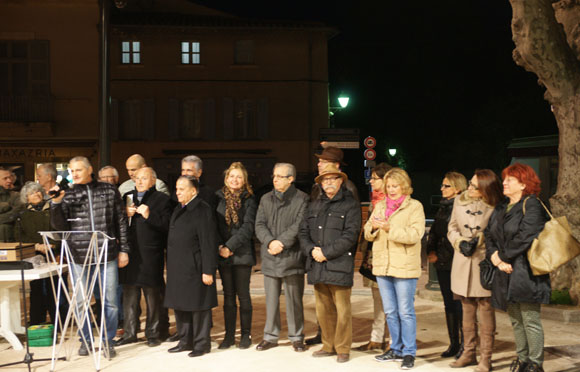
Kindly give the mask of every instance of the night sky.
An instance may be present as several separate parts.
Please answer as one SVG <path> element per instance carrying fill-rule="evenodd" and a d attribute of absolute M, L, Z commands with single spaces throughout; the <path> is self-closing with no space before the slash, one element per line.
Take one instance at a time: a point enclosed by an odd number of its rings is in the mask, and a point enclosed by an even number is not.
<path fill-rule="evenodd" d="M 248 0 L 240 1 L 195 1 L 219 10 L 246 17 L 321 21 L 338 29 L 341 33 L 329 41 L 329 77 L 331 100 L 342 91 L 349 94 L 351 99 L 348 109 L 337 114 L 335 122 L 336 127 L 359 127 L 363 138 L 370 134 L 378 139 L 379 160 L 387 160 L 383 154 L 388 147 L 396 147 L 405 168 L 411 171 L 444 172 L 451 169 L 468 170 L 487 168 L 499 170 L 509 163 L 506 148 L 512 138 L 551 134 L 557 134 L 557 126 L 535 76 L 515 64 L 512 59 L 513 43 L 511 39 L 511 8 L 508 1 L 398 1 L 312 1 L 272 2 Z"/>

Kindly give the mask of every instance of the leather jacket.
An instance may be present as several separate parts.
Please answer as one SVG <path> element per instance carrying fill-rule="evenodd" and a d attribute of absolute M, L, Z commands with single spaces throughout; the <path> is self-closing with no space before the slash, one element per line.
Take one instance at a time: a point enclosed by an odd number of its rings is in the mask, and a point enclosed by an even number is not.
<path fill-rule="evenodd" d="M 58 231 L 100 231 L 113 238 L 108 244 L 107 261 L 111 261 L 117 258 L 119 251 L 129 253 L 127 220 L 120 194 L 114 186 L 107 183 L 93 181 L 87 184 L 80 184 L 74 185 L 68 190 L 60 203 L 51 202 L 51 226 Z M 77 265 L 82 264 L 87 254 L 91 237 L 90 233 L 77 233 L 70 236 L 67 241 Z M 99 240 L 99 248 L 103 242 Z"/>

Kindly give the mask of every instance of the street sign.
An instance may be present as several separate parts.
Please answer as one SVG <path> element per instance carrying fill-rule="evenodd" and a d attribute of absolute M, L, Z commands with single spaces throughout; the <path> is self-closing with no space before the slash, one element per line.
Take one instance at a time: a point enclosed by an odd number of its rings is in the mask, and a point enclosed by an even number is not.
<path fill-rule="evenodd" d="M 366 149 L 364 152 L 364 156 L 366 160 L 374 160 L 376 157 L 376 151 L 372 149 Z"/>
<path fill-rule="evenodd" d="M 376 145 L 376 140 L 374 137 L 370 136 L 369 136 L 365 138 L 364 143 L 365 147 L 371 149 L 373 149 Z"/>

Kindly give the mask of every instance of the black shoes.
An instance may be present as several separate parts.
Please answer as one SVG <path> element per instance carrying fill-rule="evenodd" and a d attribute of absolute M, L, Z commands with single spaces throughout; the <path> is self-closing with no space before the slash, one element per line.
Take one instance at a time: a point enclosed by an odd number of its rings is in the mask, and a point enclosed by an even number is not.
<path fill-rule="evenodd" d="M 178 344 L 178 345 L 169 349 L 168 350 L 169 353 L 176 353 L 186 351 L 191 351 L 193 350 L 193 346 L 191 345 Z"/>
<path fill-rule="evenodd" d="M 251 336 L 248 334 L 242 334 L 239 346 L 240 349 L 248 349 L 251 345 L 252 344 L 251 340 Z"/>
<path fill-rule="evenodd" d="M 126 338 L 124 337 L 114 341 L 114 345 L 117 346 L 121 346 L 133 343 L 135 343 L 139 340 L 135 337 L 128 337 Z"/>
<path fill-rule="evenodd" d="M 152 347 L 160 346 L 161 342 L 159 339 L 155 338 L 151 338 L 147 339 L 147 346 Z"/>
<path fill-rule="evenodd" d="M 509 372 L 525 372 L 528 366 L 528 363 L 522 362 L 517 358 L 511 363 L 510 367 Z"/>
<path fill-rule="evenodd" d="M 292 341 L 292 346 L 295 352 L 302 352 L 306 351 L 306 347 L 303 341 L 294 341 L 293 343 Z"/>
<path fill-rule="evenodd" d="M 111 342 L 108 347 L 108 357 L 109 359 L 113 359 L 117 355 L 116 350 L 115 350 L 113 345 L 112 342 Z"/>
<path fill-rule="evenodd" d="M 544 372 L 543 367 L 533 362 L 532 362 L 528 364 L 525 370 L 525 372 Z"/>
<path fill-rule="evenodd" d="M 458 354 L 460 349 L 460 345 L 458 344 L 454 344 L 452 343 L 448 348 L 447 350 L 442 353 L 441 352 L 441 357 L 444 358 L 454 357 Z"/>
<path fill-rule="evenodd" d="M 403 355 L 403 360 L 401 365 L 401 369 L 412 369 L 414 366 L 415 357 L 411 355 L 405 355 L 404 357 Z"/>
<path fill-rule="evenodd" d="M 403 361 L 403 356 L 400 355 L 395 353 L 392 349 L 389 349 L 388 351 L 380 355 L 376 356 L 375 355 L 375 360 L 379 362 L 396 362 Z"/>
<path fill-rule="evenodd" d="M 180 338 L 177 332 L 176 333 L 170 336 L 165 339 L 165 342 L 175 342 L 179 341 Z"/>
<path fill-rule="evenodd" d="M 198 357 L 211 352 L 211 346 L 210 346 L 205 349 L 201 350 L 197 350 L 195 349 L 187 355 L 190 357 Z"/>
<path fill-rule="evenodd" d="M 222 349 L 227 349 L 235 344 L 235 338 L 233 337 L 226 336 L 222 342 L 218 347 L 218 349 L 224 350 Z"/>
<path fill-rule="evenodd" d="M 323 341 L 321 339 L 321 335 L 319 332 L 317 335 L 311 338 L 305 340 L 305 344 L 310 346 L 313 345 L 319 344 Z"/>
<path fill-rule="evenodd" d="M 81 342 L 81 345 L 78 351 L 78 355 L 81 356 L 88 356 L 89 354 L 88 348 L 87 347 L 84 342 Z"/>

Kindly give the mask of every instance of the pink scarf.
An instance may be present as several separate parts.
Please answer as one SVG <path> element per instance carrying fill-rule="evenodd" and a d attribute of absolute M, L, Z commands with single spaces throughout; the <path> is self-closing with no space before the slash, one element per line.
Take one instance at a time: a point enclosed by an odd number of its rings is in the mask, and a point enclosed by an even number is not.
<path fill-rule="evenodd" d="M 402 195 L 399 199 L 395 200 L 390 199 L 387 195 L 386 200 L 386 202 L 385 219 L 388 219 L 401 205 L 405 199 L 407 195 Z"/>

